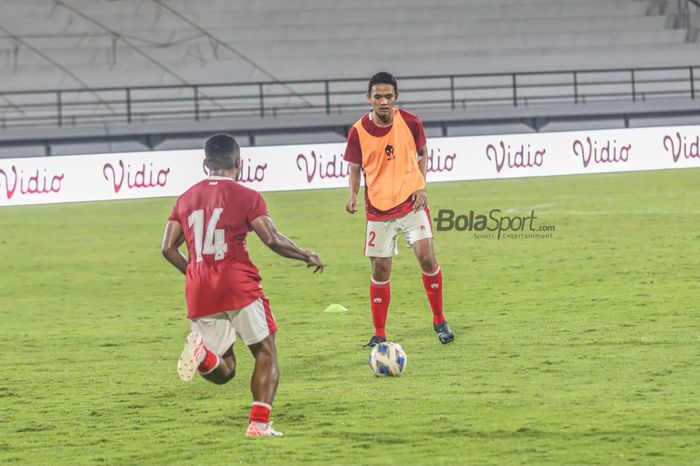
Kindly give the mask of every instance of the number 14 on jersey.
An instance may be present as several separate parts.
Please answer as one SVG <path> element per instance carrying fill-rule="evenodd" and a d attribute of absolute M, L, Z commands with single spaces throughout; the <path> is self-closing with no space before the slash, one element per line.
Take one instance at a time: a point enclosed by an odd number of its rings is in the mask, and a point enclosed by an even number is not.
<path fill-rule="evenodd" d="M 228 246 L 225 241 L 225 233 L 224 229 L 217 229 L 216 227 L 224 208 L 215 208 L 213 211 L 206 228 L 206 237 L 204 234 L 204 211 L 200 209 L 192 212 L 188 218 L 188 226 L 192 229 L 193 233 L 195 249 L 196 262 L 201 262 L 203 259 L 203 255 L 214 255 L 214 260 L 222 260 L 228 250 Z"/>

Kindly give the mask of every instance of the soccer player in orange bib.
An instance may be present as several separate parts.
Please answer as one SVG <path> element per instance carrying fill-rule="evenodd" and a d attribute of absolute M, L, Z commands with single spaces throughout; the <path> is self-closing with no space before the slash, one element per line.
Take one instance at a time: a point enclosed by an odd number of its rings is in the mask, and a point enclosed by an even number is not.
<path fill-rule="evenodd" d="M 365 203 L 367 222 L 364 254 L 371 260 L 370 304 L 375 331 L 367 346 L 371 347 L 386 340 L 385 328 L 390 300 L 390 278 L 393 256 L 398 254 L 397 236 L 400 231 L 414 251 L 421 268 L 424 287 L 433 315 L 433 326 L 442 345 L 454 341 L 454 335 L 445 319 L 443 311 L 442 286 L 442 273 L 434 253 L 432 227 L 428 209 L 425 182 L 427 157 L 426 138 L 422 124 L 418 117 L 394 106 L 399 95 L 396 79 L 390 73 L 380 72 L 370 78 L 367 99 L 373 108 L 350 128 L 344 158 L 350 165 L 350 194 L 346 209 L 351 215 L 357 211 L 360 174 L 364 171 L 365 185 Z"/>
<path fill-rule="evenodd" d="M 168 261 L 185 275 L 185 293 L 191 332 L 187 337 L 177 365 L 179 377 L 188 382 L 198 373 L 210 383 L 225 384 L 235 376 L 236 362 L 233 346 L 237 334 L 253 354 L 255 365 L 250 385 L 253 397 L 246 437 L 282 436 L 280 432 L 273 429 L 269 420 L 279 378 L 275 340 L 277 326 L 268 301 L 260 284 L 261 278 L 256 267 L 249 258 L 246 243 L 247 232 L 255 231 L 265 245 L 281 256 L 302 261 L 317 272 L 325 267 L 316 253 L 298 247 L 275 228 L 263 199 L 259 193 L 236 182 L 241 167 L 240 150 L 234 138 L 226 134 L 215 134 L 205 144 L 205 163 L 210 171 L 210 176 L 194 185 L 178 198 L 166 225 L 162 245 L 163 254 Z M 186 242 L 189 258 L 183 257 L 178 248 Z"/>

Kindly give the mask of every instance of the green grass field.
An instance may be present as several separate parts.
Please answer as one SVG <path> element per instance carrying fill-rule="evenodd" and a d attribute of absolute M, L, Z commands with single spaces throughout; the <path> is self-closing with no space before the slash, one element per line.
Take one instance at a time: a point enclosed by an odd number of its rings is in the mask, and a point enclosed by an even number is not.
<path fill-rule="evenodd" d="M 346 190 L 265 194 L 277 226 L 302 246 L 318 250 L 327 265 L 324 275 L 312 275 L 302 264 L 278 258 L 252 237 L 249 246 L 276 314 L 282 378 L 273 413 L 276 428 L 286 433 L 283 439 L 244 440 L 250 401 L 251 356 L 237 343 L 238 375 L 228 386 L 214 386 L 199 378 L 188 384 L 179 381 L 174 367 L 188 326 L 185 318 L 182 276 L 160 257 L 161 231 L 174 199 L 165 199 L 8 208 L 0 209 L 0 254 L 3 272 L 0 284 L 0 462 L 18 464 L 534 464 L 700 464 L 700 312 L 698 308 L 700 259 L 700 169 L 655 172 L 435 184 L 429 187 L 431 209 L 486 212 L 494 208 L 525 215 L 534 207 L 539 222 L 557 227 L 551 239 L 474 239 L 472 232 L 436 232 L 436 250 L 444 272 L 446 313 L 457 340 L 444 348 L 436 339 L 416 260 L 403 246 L 394 264 L 388 334 L 408 352 L 408 370 L 400 379 L 374 378 L 366 365 L 368 351 L 361 347 L 372 334 L 368 297 L 369 263 L 362 253 L 364 218 L 344 213 Z M 332 302 L 350 308 L 344 315 L 322 312 Z"/>

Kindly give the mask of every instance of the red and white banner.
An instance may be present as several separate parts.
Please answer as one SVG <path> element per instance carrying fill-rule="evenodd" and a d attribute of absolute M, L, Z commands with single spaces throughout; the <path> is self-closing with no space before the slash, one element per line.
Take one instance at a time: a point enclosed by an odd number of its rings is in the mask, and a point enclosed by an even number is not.
<path fill-rule="evenodd" d="M 700 126 L 646 128 L 429 139 L 428 182 L 632 171 L 677 168 L 700 167 Z M 187 150 L 7 159 L 0 159 L 0 206 L 172 196 L 177 196 L 206 175 L 203 166 L 203 150 Z M 348 164 L 342 160 L 345 143 L 300 145 L 242 148 L 241 182 L 259 191 L 299 190 L 342 187 L 347 186 Z"/>

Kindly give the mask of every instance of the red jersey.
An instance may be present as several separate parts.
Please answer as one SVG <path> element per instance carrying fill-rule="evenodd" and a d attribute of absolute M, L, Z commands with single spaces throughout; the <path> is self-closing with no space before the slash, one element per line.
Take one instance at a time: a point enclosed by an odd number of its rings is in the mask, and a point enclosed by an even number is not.
<path fill-rule="evenodd" d="M 189 255 L 189 262 L 186 272 L 185 293 L 189 319 L 242 308 L 264 295 L 258 270 L 250 260 L 246 246 L 246 236 L 252 229 L 251 222 L 256 218 L 268 214 L 266 205 L 260 193 L 241 185 L 230 178 L 210 176 L 193 186 L 178 198 L 169 219 L 181 223 Z"/>
<path fill-rule="evenodd" d="M 365 203 L 367 220 L 380 221 L 401 217 L 411 212 L 413 208 L 413 202 L 410 197 L 398 205 L 386 211 L 382 211 L 371 205 L 366 187 L 365 190 Z M 414 138 L 415 146 L 417 150 L 423 149 L 426 145 L 426 138 L 423 126 L 420 120 L 416 115 L 401 109 L 399 109 L 401 116 L 405 122 Z M 344 160 L 352 163 L 356 163 L 362 165 L 363 161 L 362 154 L 362 149 L 357 129 L 353 126 L 349 130 L 347 143 L 344 155 Z M 371 136 L 380 137 L 386 136 L 391 130 L 393 125 L 382 127 L 375 124 L 369 117 L 370 112 L 361 118 L 361 125 Z"/>

